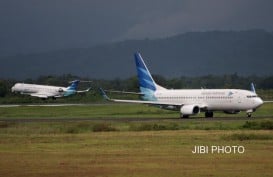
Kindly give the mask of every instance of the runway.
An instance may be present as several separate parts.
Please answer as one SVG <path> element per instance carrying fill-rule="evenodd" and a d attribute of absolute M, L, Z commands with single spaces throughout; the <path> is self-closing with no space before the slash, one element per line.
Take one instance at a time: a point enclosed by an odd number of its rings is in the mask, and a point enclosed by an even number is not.
<path fill-rule="evenodd" d="M 0 105 L 0 109 L 2 106 L 2 108 L 17 107 L 24 107 L 22 106 L 29 107 L 55 107 L 70 106 L 96 106 L 107 105 L 111 105 L 109 104 L 61 104 L 57 103 L 55 104 L 14 104 Z"/>
<path fill-rule="evenodd" d="M 250 120 L 269 119 L 273 119 L 273 116 L 262 116 L 258 117 L 254 117 L 250 118 L 242 117 L 230 117 L 206 118 L 202 117 L 182 118 L 184 119 L 178 118 L 143 118 L 145 117 L 137 118 L 11 118 L 13 119 L 7 118 L 1 118 L 0 121 L 5 122 L 19 122 L 17 123 L 28 122 L 77 122 L 81 121 L 94 122 L 98 122 L 103 121 L 103 122 L 107 121 L 112 122 L 153 122 L 168 121 L 177 122 L 198 121 L 205 121 L 209 122 L 218 121 L 240 121 L 244 120 L 246 121 Z"/>

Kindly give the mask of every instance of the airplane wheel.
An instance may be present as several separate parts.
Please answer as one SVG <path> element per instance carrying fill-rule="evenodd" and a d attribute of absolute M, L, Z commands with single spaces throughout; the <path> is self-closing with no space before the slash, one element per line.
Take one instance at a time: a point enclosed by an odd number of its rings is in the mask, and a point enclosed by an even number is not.
<path fill-rule="evenodd" d="M 252 114 L 251 113 L 247 113 L 247 117 L 250 118 L 251 118 Z"/>
<path fill-rule="evenodd" d="M 189 115 L 182 115 L 181 113 L 180 117 L 181 119 L 184 118 L 189 118 Z"/>
<path fill-rule="evenodd" d="M 208 118 L 212 118 L 213 116 L 213 112 L 212 111 L 209 111 L 205 112 L 205 117 Z"/>

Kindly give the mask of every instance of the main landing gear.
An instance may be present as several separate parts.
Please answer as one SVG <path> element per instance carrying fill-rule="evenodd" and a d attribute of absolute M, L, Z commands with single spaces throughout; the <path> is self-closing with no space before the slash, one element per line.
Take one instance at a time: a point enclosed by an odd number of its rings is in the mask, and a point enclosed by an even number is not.
<path fill-rule="evenodd" d="M 189 115 L 186 115 L 180 114 L 180 118 L 182 119 L 187 118 L 189 118 Z"/>
<path fill-rule="evenodd" d="M 213 112 L 211 111 L 206 111 L 205 113 L 205 117 L 208 118 L 213 118 Z"/>

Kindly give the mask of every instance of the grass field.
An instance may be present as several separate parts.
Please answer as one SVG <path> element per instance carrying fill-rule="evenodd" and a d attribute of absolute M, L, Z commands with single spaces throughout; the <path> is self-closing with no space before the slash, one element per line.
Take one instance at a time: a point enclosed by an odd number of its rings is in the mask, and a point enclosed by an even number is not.
<path fill-rule="evenodd" d="M 163 176 L 243 176 L 251 177 L 262 176 L 272 176 L 273 170 L 273 142 L 272 131 L 267 131 L 263 130 L 257 131 L 250 130 L 244 131 L 219 131 L 186 130 L 182 131 L 153 131 L 131 132 L 106 132 L 90 133 L 68 134 L 19 134 L 1 134 L 0 145 L 0 175 L 5 177 L 12 176 L 25 176 L 29 177 L 36 176 L 113 176 L 135 176 L 139 177 L 144 176 L 158 177 Z M 193 154 L 191 151 L 195 145 L 201 145 L 212 146 L 210 145 L 230 146 L 237 145 L 244 146 L 245 150 L 244 154 Z M 244 140 L 237 139 L 232 137 L 239 134 L 254 137 Z"/>
<path fill-rule="evenodd" d="M 135 117 L 133 118 L 142 117 L 148 118 L 149 117 L 153 117 L 160 118 L 158 117 L 167 118 L 179 118 L 179 112 L 173 111 L 164 110 L 154 107 L 145 105 L 127 104 L 103 104 L 101 105 L 72 106 L 51 107 L 41 106 L 31 106 L 9 107 L 0 107 L 0 118 L 9 118 L 13 119 L 20 118 L 128 118 Z M 272 116 L 273 103 L 268 103 L 270 104 L 265 104 L 254 113 L 253 112 L 253 116 Z M 230 115 L 216 112 L 214 117 L 246 117 L 245 111 L 235 115 Z M 203 113 L 196 115 L 199 116 L 204 117 Z"/>
<path fill-rule="evenodd" d="M 110 117 L 114 118 L 125 117 L 178 117 L 178 113 L 141 105 L 108 105 L 72 107 L 28 107 L 0 108 L 0 170 L 0 176 L 32 177 L 41 176 L 51 177 L 66 176 L 78 176 L 83 177 L 88 176 L 135 177 L 196 176 L 245 176 L 249 177 L 260 176 L 273 176 L 273 123 L 272 118 L 265 118 L 272 117 L 273 104 L 266 104 L 253 115 L 265 117 L 258 120 L 249 119 L 229 121 L 205 121 L 201 120 L 179 121 L 168 120 L 141 122 L 99 121 L 74 121 L 56 122 L 52 121 L 46 122 L 11 122 L 1 121 L 5 118 L 13 119 L 26 118 L 80 118 L 84 117 L 91 118 Z M 193 147 L 198 145 L 209 146 L 243 146 L 245 149 L 244 153 L 220 153 L 192 154 Z M 215 115 L 220 117 L 225 115 L 220 113 Z M 245 116 L 245 113 L 233 116 Z"/>

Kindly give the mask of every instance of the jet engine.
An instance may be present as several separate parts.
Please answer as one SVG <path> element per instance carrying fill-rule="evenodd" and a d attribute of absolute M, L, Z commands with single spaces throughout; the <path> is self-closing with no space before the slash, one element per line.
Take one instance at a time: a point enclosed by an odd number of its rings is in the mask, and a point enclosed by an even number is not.
<path fill-rule="evenodd" d="M 58 92 L 63 92 L 65 91 L 61 88 L 59 88 Z"/>
<path fill-rule="evenodd" d="M 199 106 L 195 105 L 185 105 L 180 108 L 180 113 L 183 115 L 192 115 L 197 114 L 201 111 L 200 110 Z"/>

